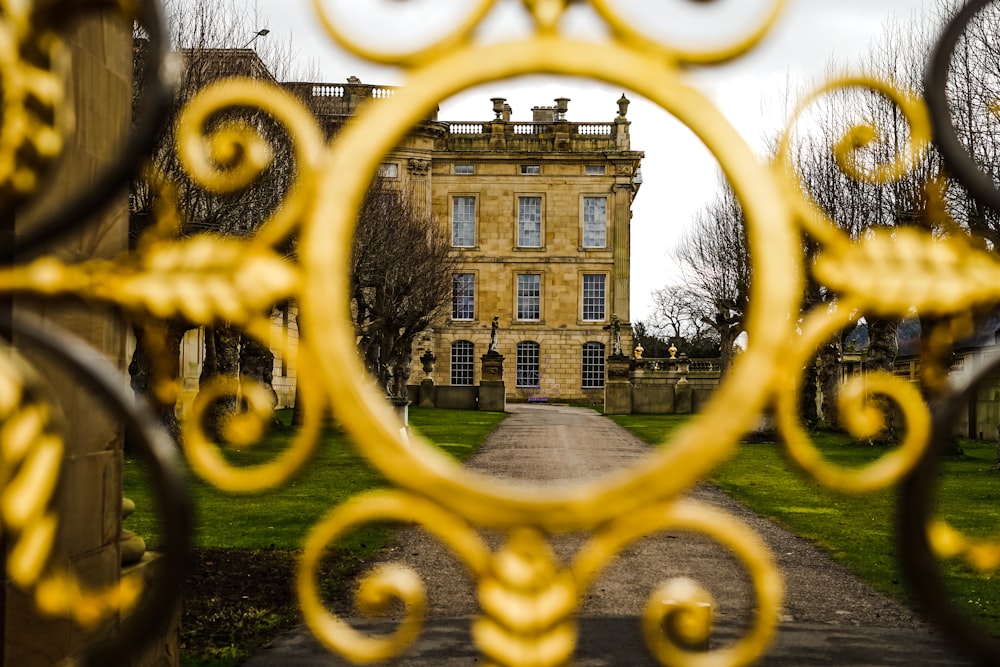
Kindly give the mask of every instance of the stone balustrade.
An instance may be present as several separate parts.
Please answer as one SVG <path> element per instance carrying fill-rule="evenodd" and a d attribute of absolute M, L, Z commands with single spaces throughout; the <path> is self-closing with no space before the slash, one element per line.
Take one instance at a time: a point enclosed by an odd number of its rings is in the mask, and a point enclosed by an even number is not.
<path fill-rule="evenodd" d="M 355 114 L 360 105 L 370 100 L 385 100 L 395 95 L 395 88 L 350 81 L 346 83 L 324 83 L 310 82 L 288 83 L 282 84 L 287 90 L 301 99 L 318 115 L 350 116 Z"/>

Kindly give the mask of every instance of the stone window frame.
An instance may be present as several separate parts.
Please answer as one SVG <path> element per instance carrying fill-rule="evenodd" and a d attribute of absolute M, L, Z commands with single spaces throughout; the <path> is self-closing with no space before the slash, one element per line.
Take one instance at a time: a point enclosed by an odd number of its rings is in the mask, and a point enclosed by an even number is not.
<path fill-rule="evenodd" d="M 449 374 L 450 384 L 456 386 L 474 386 L 475 360 L 475 346 L 472 341 L 464 340 L 452 341 L 450 348 L 450 369 Z"/>
<path fill-rule="evenodd" d="M 377 175 L 381 178 L 399 179 L 399 162 L 382 162 L 379 166 Z"/>
<path fill-rule="evenodd" d="M 600 272 L 588 271 L 580 273 L 580 321 L 585 323 L 604 322 L 608 320 L 608 291 L 609 277 L 607 272 Z M 588 305 L 592 308 L 598 303 L 595 300 L 588 303 L 588 299 L 594 299 L 593 295 L 588 295 L 588 279 L 599 278 L 601 278 L 601 286 L 600 317 L 588 316 Z M 591 315 L 596 315 L 596 313 L 591 312 Z"/>
<path fill-rule="evenodd" d="M 477 248 L 478 234 L 479 200 L 479 193 L 449 193 L 449 209 L 451 233 L 451 247 L 455 248 L 470 249 Z M 456 207 L 458 200 L 472 199 L 472 218 L 471 222 L 472 228 L 471 233 L 472 239 L 470 244 L 460 244 L 456 243 Z M 464 223 L 468 221 L 461 221 Z"/>
<path fill-rule="evenodd" d="M 470 270 L 462 270 L 453 273 L 452 292 L 452 301 L 451 320 L 455 322 L 472 322 L 476 320 L 476 311 L 477 305 L 476 291 L 478 280 L 477 272 Z M 459 295 L 457 291 L 458 287 L 458 278 L 468 276 L 471 280 L 471 315 L 468 317 L 457 317 Z"/>
<path fill-rule="evenodd" d="M 540 343 L 533 341 L 519 341 L 516 346 L 515 367 L 515 387 L 520 388 L 540 388 Z"/>
<path fill-rule="evenodd" d="M 546 202 L 545 194 L 540 192 L 526 192 L 522 193 L 517 193 L 514 198 L 514 218 L 515 222 L 514 235 L 514 245 L 515 249 L 535 250 L 544 250 L 545 244 Z M 521 203 L 523 199 L 528 199 L 530 198 L 539 199 L 538 244 L 539 245 L 526 245 L 522 244 L 521 231 Z"/>
<path fill-rule="evenodd" d="M 515 322 L 542 322 L 543 284 L 542 273 L 535 271 L 514 274 L 514 290 L 515 301 L 514 306 Z M 522 279 L 530 277 L 537 277 L 537 291 L 533 294 L 528 292 L 530 285 L 522 285 Z M 534 303 L 534 310 L 537 317 L 522 317 L 522 312 L 531 311 L 532 299 Z"/>
<path fill-rule="evenodd" d="M 584 174 L 587 176 L 605 176 L 607 172 L 606 165 L 602 164 L 586 164 L 584 168 Z"/>
<path fill-rule="evenodd" d="M 475 165 L 471 163 L 454 163 L 453 173 L 456 175 L 475 175 Z"/>
<path fill-rule="evenodd" d="M 538 163 L 532 163 L 528 164 L 520 164 L 520 175 L 537 176 L 541 176 L 541 165 Z"/>
<path fill-rule="evenodd" d="M 610 196 L 606 193 L 582 193 L 580 196 L 580 210 L 579 214 L 580 224 L 579 230 L 580 236 L 580 249 L 588 251 L 603 250 L 608 250 L 609 226 L 609 212 Z M 588 200 L 604 200 L 604 206 L 603 245 L 588 244 L 588 231 L 587 208 Z"/>
<path fill-rule="evenodd" d="M 598 341 L 588 341 L 581 347 L 581 376 L 583 389 L 601 389 L 605 387 L 605 367 L 606 345 Z"/>

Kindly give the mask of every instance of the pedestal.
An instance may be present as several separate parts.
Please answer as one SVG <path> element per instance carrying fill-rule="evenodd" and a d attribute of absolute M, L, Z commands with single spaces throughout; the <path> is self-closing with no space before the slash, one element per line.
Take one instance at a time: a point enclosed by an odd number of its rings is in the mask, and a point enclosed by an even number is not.
<path fill-rule="evenodd" d="M 503 364 L 504 356 L 496 352 L 489 352 L 481 357 L 482 365 L 482 378 L 479 389 L 478 410 L 504 412 L 506 408 L 506 402 L 505 385 L 503 379 Z"/>
<path fill-rule="evenodd" d="M 632 414 L 632 385 L 630 376 L 631 360 L 626 355 L 613 355 L 607 359 L 607 376 L 605 384 L 605 414 Z"/>
<path fill-rule="evenodd" d="M 431 408 L 435 407 L 435 386 L 433 380 L 430 378 L 424 378 L 419 385 L 418 402 L 419 407 L 426 408 Z"/>

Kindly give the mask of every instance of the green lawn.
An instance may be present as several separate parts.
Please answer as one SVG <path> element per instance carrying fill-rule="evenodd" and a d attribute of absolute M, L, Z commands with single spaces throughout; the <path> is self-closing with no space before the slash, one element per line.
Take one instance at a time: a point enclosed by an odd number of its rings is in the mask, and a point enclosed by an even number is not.
<path fill-rule="evenodd" d="M 384 485 L 384 481 L 355 451 L 339 428 L 331 423 L 323 429 L 320 443 L 311 461 L 306 464 L 302 473 L 283 488 L 254 496 L 231 495 L 217 490 L 192 477 L 191 486 L 196 514 L 195 546 L 205 547 L 268 548 L 298 548 L 306 533 L 328 509 L 363 491 Z M 410 425 L 460 461 L 466 460 L 506 415 L 497 413 L 410 408 Z M 142 461 L 136 456 L 127 454 L 125 458 L 124 495 L 136 501 L 138 512 L 126 521 L 126 527 L 144 537 L 150 546 L 155 547 L 159 542 L 159 530 L 153 490 L 147 483 Z M 281 451 L 294 436 L 295 428 L 287 427 L 272 434 L 262 443 L 251 448 L 228 453 L 230 460 L 245 464 L 258 463 Z M 288 423 L 288 410 L 278 415 Z"/>
<path fill-rule="evenodd" d="M 361 492 L 386 485 L 383 479 L 356 453 L 341 430 L 332 423 L 324 427 L 318 448 L 300 475 L 280 489 L 256 496 L 231 495 L 217 490 L 190 475 L 190 485 L 195 508 L 194 561 L 186 586 L 181 636 L 183 666 L 188 667 L 232 667 L 241 663 L 268 641 L 298 620 L 291 582 L 297 551 L 310 528 L 332 507 Z M 413 409 L 410 413 L 410 425 L 461 462 L 473 454 L 489 433 L 507 416 L 503 413 Z M 358 570 L 378 554 L 392 535 L 392 526 L 378 524 L 363 527 L 332 545 L 320 576 L 323 595 L 328 600 L 345 599 Z M 140 459 L 126 453 L 124 465 L 124 495 L 136 501 L 138 511 L 125 522 L 125 527 L 138 533 L 154 548 L 160 543 L 156 504 Z M 286 411 L 279 416 L 287 426 L 268 435 L 263 442 L 251 448 L 226 453 L 229 459 L 239 464 L 253 464 L 272 457 L 286 446 L 296 431 L 286 424 L 290 416 Z"/>
<path fill-rule="evenodd" d="M 734 457 L 717 468 L 711 480 L 729 495 L 824 549 L 836 560 L 868 582 L 872 586 L 905 602 L 911 602 L 897 560 L 896 530 L 897 502 L 895 489 L 848 496 L 827 491 L 790 464 L 777 444 L 742 444 Z M 937 499 L 940 515 L 971 535 L 983 537 L 996 534 L 1000 515 L 1000 475 L 992 470 L 996 443 L 962 440 L 965 458 L 944 460 Z M 978 575 L 963 565 L 948 563 L 944 568 L 953 597 L 989 634 L 1000 635 L 1000 578 Z M 818 431 L 812 436 L 825 457 L 847 467 L 861 466 L 887 451 L 882 448 L 854 443 L 847 435 Z M 610 417 L 646 442 L 657 445 L 686 418 L 669 415 Z"/>

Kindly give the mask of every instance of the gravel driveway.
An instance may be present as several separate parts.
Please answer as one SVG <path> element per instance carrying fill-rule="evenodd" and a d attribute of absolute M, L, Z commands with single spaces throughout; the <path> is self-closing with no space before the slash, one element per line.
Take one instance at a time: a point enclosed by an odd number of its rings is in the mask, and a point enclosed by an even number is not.
<path fill-rule="evenodd" d="M 873 591 L 806 542 L 768 522 L 708 485 L 700 485 L 688 495 L 739 517 L 769 544 L 785 580 L 786 595 L 780 633 L 762 665 L 968 665 L 909 610 Z M 752 593 L 736 560 L 707 539 L 680 532 L 648 537 L 620 555 L 587 592 L 578 616 L 580 639 L 574 664 L 579 667 L 655 665 L 642 646 L 638 616 L 656 584 L 672 576 L 690 576 L 710 589 L 717 603 L 711 647 L 716 649 L 742 634 L 753 610 Z M 560 406 L 510 405 L 510 415 L 466 465 L 482 473 L 505 478 L 560 482 L 593 478 L 634 463 L 649 453 L 649 447 L 594 411 Z M 403 533 L 390 559 L 411 564 L 423 574 L 429 593 L 428 621 L 420 640 L 408 655 L 390 664 L 418 667 L 452 667 L 481 664 L 469 637 L 470 621 L 479 613 L 472 586 L 462 567 L 440 546 L 422 533 L 412 529 Z M 302 627 L 284 637 L 247 663 L 247 667 L 339 666 L 347 663 L 324 652 Z M 567 563 L 584 542 L 583 535 L 557 537 L 555 551 Z M 358 622 L 378 633 L 388 630 L 384 624 Z M 496 549 L 501 536 L 486 534 L 487 541 Z"/>

